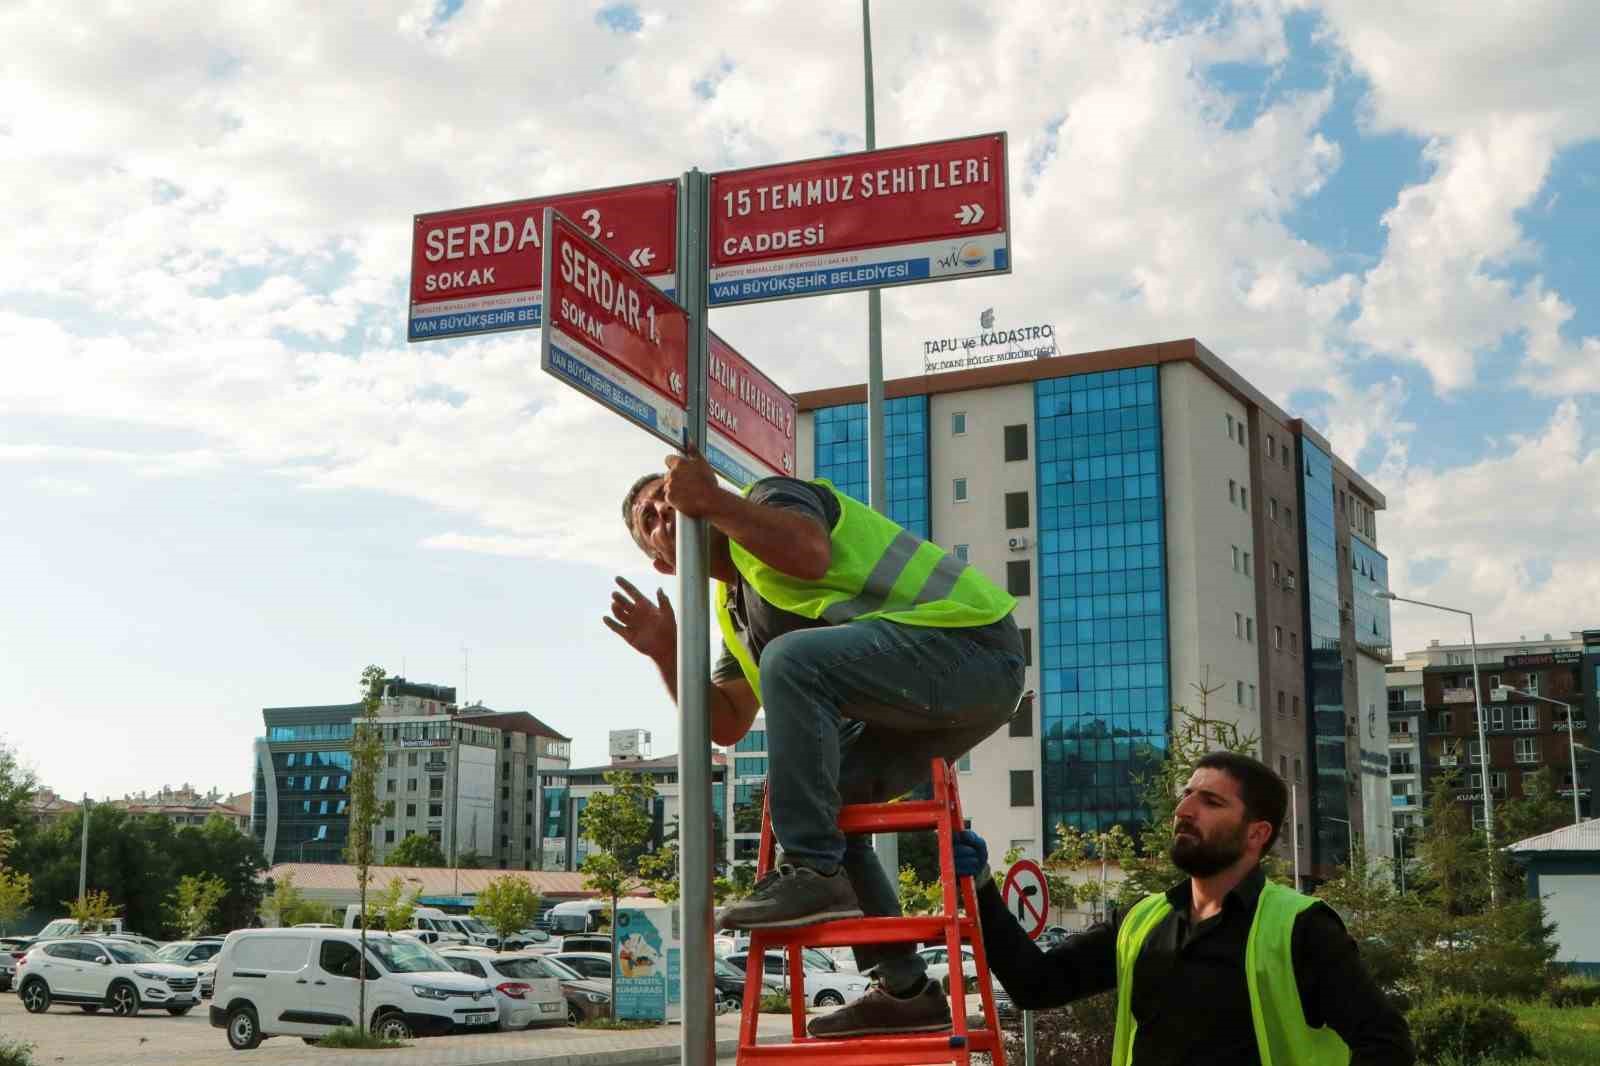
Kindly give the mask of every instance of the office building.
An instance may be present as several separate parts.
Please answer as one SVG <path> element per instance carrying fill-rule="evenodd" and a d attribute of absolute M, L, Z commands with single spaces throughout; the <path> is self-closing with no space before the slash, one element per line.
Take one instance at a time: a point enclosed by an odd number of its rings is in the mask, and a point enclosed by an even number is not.
<path fill-rule="evenodd" d="M 389 678 L 378 714 L 383 750 L 378 779 L 378 800 L 393 805 L 374 828 L 377 862 L 411 834 L 431 837 L 450 862 L 471 851 L 486 868 L 541 869 L 537 828 L 541 771 L 565 768 L 570 759 L 570 739 L 527 712 L 501 712 L 480 706 L 456 707 L 454 688 Z M 269 862 L 343 863 L 349 824 L 350 744 L 362 705 L 348 704 L 263 709 L 267 735 L 257 740 L 251 827 Z"/>
<path fill-rule="evenodd" d="M 1386 559 L 1378 548 L 1376 518 L 1385 497 L 1338 457 L 1317 430 L 1286 412 L 1197 341 L 1189 340 L 995 365 L 886 382 L 886 483 L 889 515 L 977 566 L 1015 595 L 1028 650 L 1027 697 L 1010 725 L 972 751 L 961 781 L 966 812 L 981 833 L 1038 857 L 1049 852 L 1057 823 L 1091 830 L 1139 822 L 1144 814 L 1136 778 L 1144 759 L 1167 750 L 1177 704 L 1200 713 L 1199 685 L 1212 688 L 1204 712 L 1257 737 L 1259 754 L 1294 786 L 1297 807 L 1279 848 L 1310 879 L 1329 876 L 1359 835 L 1372 855 L 1389 854 L 1389 788 L 1383 668 L 1390 655 Z M 802 476 L 821 476 L 863 500 L 867 482 L 865 386 L 802 393 L 798 446 Z"/>
<path fill-rule="evenodd" d="M 1600 748 L 1594 727 L 1595 682 L 1600 679 L 1600 630 L 1586 630 L 1561 638 L 1479 642 L 1475 687 L 1471 645 L 1434 642 L 1390 666 L 1387 676 L 1393 802 L 1397 825 L 1420 828 L 1432 782 L 1443 772 L 1457 775 L 1456 801 L 1470 809 L 1475 827 L 1483 825 L 1483 789 L 1488 786 L 1493 804 L 1523 795 L 1523 779 L 1535 770 L 1548 769 L 1559 794 L 1570 803 L 1576 788 L 1581 812 L 1592 818 L 1593 749 Z M 1487 759 L 1479 742 L 1478 715 L 1481 706 Z M 1567 705 L 1573 713 L 1569 732 Z"/>

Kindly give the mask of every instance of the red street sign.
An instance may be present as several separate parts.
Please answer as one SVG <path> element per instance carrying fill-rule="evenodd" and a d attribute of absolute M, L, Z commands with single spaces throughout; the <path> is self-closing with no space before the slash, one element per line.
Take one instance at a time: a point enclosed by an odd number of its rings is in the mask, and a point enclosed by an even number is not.
<path fill-rule="evenodd" d="M 741 488 L 769 474 L 795 477 L 795 449 L 798 402 L 715 334 L 708 331 L 708 365 L 707 458 L 713 467 Z"/>
<path fill-rule="evenodd" d="M 625 262 L 589 238 L 582 227 L 550 207 L 545 209 L 543 223 L 542 301 L 550 310 L 541 345 L 541 368 L 681 449 L 685 444 L 688 331 L 688 313 Z"/>
<path fill-rule="evenodd" d="M 999 133 L 713 174 L 711 180 L 710 305 L 715 306 L 1009 272 L 1007 134 Z"/>
<path fill-rule="evenodd" d="M 408 340 L 417 341 L 541 326 L 541 251 L 543 210 L 551 206 L 579 223 L 586 234 L 626 260 L 659 287 L 671 289 L 676 268 L 677 181 L 655 182 L 416 215 L 413 238 Z"/>
<path fill-rule="evenodd" d="M 1042 870 L 1036 862 L 1024 859 L 1015 863 L 1006 874 L 1002 889 L 1002 897 L 1008 909 L 1012 910 L 1030 938 L 1037 940 L 1046 926 L 1049 907 L 1048 891 Z"/>

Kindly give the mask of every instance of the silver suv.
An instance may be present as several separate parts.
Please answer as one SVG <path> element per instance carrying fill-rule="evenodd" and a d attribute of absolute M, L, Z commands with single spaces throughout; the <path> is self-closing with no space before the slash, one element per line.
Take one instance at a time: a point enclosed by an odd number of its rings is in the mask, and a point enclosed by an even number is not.
<path fill-rule="evenodd" d="M 29 1013 L 43 1013 L 57 1003 L 73 1005 L 90 1014 L 106 1008 L 118 1016 L 133 1016 L 145 1009 L 164 1009 L 174 1016 L 186 1015 L 198 1002 L 197 975 L 193 969 L 156 960 L 154 953 L 134 942 L 86 937 L 37 942 L 19 962 L 16 978 L 19 997 Z"/>

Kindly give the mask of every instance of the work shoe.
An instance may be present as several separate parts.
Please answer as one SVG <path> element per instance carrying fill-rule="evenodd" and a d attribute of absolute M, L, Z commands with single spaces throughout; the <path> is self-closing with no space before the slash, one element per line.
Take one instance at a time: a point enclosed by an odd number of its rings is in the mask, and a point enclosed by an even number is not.
<path fill-rule="evenodd" d="M 750 896 L 726 906 L 716 917 L 716 928 L 741 930 L 796 927 L 836 919 L 860 917 L 863 913 L 848 879 L 840 869 L 831 875 L 824 875 L 807 867 L 784 864 L 772 869 L 757 882 Z"/>
<path fill-rule="evenodd" d="M 862 998 L 851 1004 L 815 1018 L 808 1024 L 808 1033 L 815 1038 L 836 1038 L 941 1031 L 951 1027 L 949 1004 L 938 983 L 925 979 L 921 989 L 904 997 L 895 996 L 879 983 L 874 983 Z"/>

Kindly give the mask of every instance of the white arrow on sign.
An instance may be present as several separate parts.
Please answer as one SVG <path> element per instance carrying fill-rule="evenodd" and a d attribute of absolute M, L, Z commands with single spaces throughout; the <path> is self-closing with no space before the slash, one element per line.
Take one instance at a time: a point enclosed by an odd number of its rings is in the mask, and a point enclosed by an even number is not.
<path fill-rule="evenodd" d="M 656 257 L 652 249 L 646 247 L 634 250 L 628 257 L 628 262 L 636 268 L 648 267 Z"/>
<path fill-rule="evenodd" d="M 962 225 L 969 225 L 979 223 L 985 215 L 981 204 L 972 204 L 970 205 L 962 205 L 959 210 L 953 217 Z"/>

